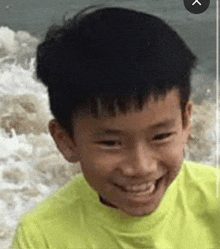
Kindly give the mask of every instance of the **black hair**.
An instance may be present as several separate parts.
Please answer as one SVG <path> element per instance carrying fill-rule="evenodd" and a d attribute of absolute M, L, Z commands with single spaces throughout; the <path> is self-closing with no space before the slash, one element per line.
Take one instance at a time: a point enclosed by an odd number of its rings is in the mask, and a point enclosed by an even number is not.
<path fill-rule="evenodd" d="M 83 110 L 89 110 L 96 118 L 100 115 L 99 110 L 100 106 L 111 115 L 116 115 L 116 106 L 121 113 L 125 113 L 131 108 L 131 103 L 135 103 L 135 108 L 140 110 L 151 95 L 156 99 L 174 88 L 179 89 L 182 113 L 189 98 L 191 90 L 190 81 L 191 70 L 194 66 L 197 58 L 173 29 L 159 18 L 139 11 L 117 7 L 103 7 L 88 13 L 92 6 L 81 11 L 71 19 L 64 21 L 63 25 L 54 25 L 50 27 L 43 42 L 37 46 L 37 76 L 48 88 L 51 112 L 60 124 L 71 134 L 73 129 L 72 124 L 73 114 Z"/>

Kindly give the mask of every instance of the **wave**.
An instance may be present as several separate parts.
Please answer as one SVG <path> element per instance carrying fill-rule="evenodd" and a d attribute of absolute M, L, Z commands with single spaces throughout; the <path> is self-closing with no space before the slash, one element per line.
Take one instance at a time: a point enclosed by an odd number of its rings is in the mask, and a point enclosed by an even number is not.
<path fill-rule="evenodd" d="M 38 39 L 30 35 L 28 32 L 24 31 L 19 31 L 15 32 L 7 27 L 2 26 L 1 28 L 0 26 L 0 61 L 1 63 L 6 61 L 15 60 L 15 63 L 27 61 L 28 59 L 35 56 L 36 46 L 38 45 L 39 41 Z"/>
<path fill-rule="evenodd" d="M 39 43 L 38 39 L 30 35 L 28 32 L 22 31 L 15 32 L 7 27 L 0 27 L 0 190 L 0 246 L 2 249 L 5 244 L 9 245 L 18 220 L 21 215 L 41 200 L 70 180 L 73 175 L 80 172 L 80 168 L 79 164 L 73 165 L 65 161 L 58 151 L 47 129 L 47 123 L 52 116 L 49 109 L 48 97 L 46 88 L 39 82 L 35 79 L 35 58 L 36 48 Z M 194 113 L 192 119 L 192 135 L 185 152 L 186 159 L 194 160 L 200 162 L 211 164 L 215 164 L 216 160 L 216 120 L 215 115 L 216 111 L 215 94 L 215 81 L 201 66 L 193 73 L 192 82 L 194 86 L 193 98 L 195 103 L 194 108 Z"/>

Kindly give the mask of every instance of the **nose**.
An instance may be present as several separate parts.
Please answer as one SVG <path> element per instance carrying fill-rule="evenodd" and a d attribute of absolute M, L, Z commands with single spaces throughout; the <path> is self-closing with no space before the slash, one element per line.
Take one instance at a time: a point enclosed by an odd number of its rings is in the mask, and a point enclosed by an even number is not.
<path fill-rule="evenodd" d="M 158 169 L 157 167 L 158 161 L 154 153 L 146 144 L 142 143 L 134 147 L 133 148 L 128 154 L 126 162 L 124 162 L 122 169 L 124 176 L 130 177 L 134 177 L 136 178 L 145 176 L 150 178 L 151 176 L 155 176 Z"/>

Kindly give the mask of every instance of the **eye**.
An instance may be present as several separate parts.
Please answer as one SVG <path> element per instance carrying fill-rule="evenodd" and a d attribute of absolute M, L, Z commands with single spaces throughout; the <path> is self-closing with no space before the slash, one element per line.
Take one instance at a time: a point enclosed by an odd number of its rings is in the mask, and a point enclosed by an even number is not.
<path fill-rule="evenodd" d="M 103 144 L 109 146 L 113 146 L 118 142 L 114 141 L 102 141 L 98 143 Z"/>
<path fill-rule="evenodd" d="M 106 141 L 102 141 L 96 142 L 99 144 L 104 146 L 104 148 L 117 148 L 121 146 L 121 142 L 120 141 L 108 140 L 104 140 Z"/>
<path fill-rule="evenodd" d="M 153 140 L 158 141 L 169 141 L 167 140 L 171 139 L 172 135 L 174 135 L 174 133 L 162 133 L 164 134 L 160 134 L 153 137 Z"/>

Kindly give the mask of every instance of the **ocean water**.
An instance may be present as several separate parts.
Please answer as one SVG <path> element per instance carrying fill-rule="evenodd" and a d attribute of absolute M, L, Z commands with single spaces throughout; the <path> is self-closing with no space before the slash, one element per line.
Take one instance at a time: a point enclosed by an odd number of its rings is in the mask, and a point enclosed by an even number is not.
<path fill-rule="evenodd" d="M 48 121 L 52 116 L 49 109 L 47 90 L 35 77 L 35 59 L 36 47 L 42 39 L 49 25 L 53 23 L 60 23 L 64 14 L 68 9 L 67 18 L 88 5 L 104 3 L 110 5 L 128 7 L 154 14 L 162 18 L 174 28 L 183 38 L 199 59 L 198 67 L 194 71 L 192 78 L 193 93 L 192 98 L 195 104 L 192 120 L 192 137 L 186 149 L 186 159 L 189 159 L 213 165 L 216 163 L 216 41 L 216 6 L 215 1 L 211 1 L 209 9 L 201 15 L 194 15 L 188 12 L 181 1 L 172 0 L 138 1 L 100 1 L 40 0 L 36 1 L 20 0 L 1 0 L 0 7 L 0 248 L 4 249 L 9 247 L 19 217 L 37 203 L 70 180 L 72 176 L 80 171 L 79 164 L 73 165 L 66 162 L 56 148 L 52 139 L 48 133 L 47 126 Z"/>

